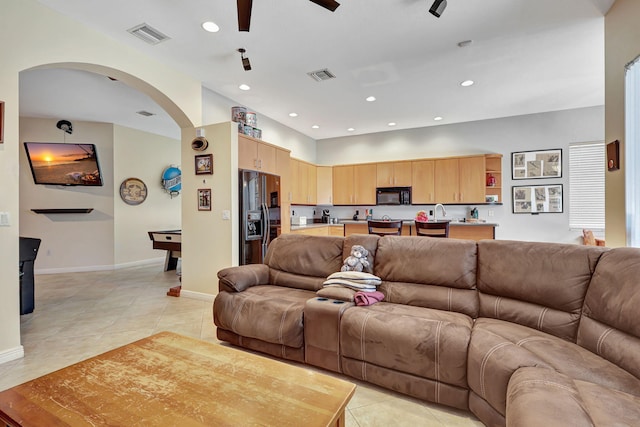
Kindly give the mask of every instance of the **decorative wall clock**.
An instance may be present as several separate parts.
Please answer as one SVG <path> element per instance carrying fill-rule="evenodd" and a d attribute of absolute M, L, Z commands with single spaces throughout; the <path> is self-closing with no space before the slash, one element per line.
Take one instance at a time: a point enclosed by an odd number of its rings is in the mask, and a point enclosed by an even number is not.
<path fill-rule="evenodd" d="M 138 205 L 142 203 L 146 200 L 147 194 L 147 188 L 145 184 L 141 179 L 135 178 L 128 178 L 123 181 L 120 187 L 120 195 L 122 199 L 126 204 L 133 205 Z"/>

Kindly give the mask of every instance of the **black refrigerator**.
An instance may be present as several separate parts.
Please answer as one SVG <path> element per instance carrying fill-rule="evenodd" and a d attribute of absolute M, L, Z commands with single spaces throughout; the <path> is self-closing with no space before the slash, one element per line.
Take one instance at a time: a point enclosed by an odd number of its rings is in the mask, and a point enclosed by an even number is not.
<path fill-rule="evenodd" d="M 240 170 L 239 174 L 240 194 L 239 193 L 241 219 L 240 224 L 240 256 L 239 261 L 240 265 L 253 264 L 258 264 L 263 262 L 269 243 L 276 237 L 280 222 L 280 181 L 278 176 L 247 170 Z"/>

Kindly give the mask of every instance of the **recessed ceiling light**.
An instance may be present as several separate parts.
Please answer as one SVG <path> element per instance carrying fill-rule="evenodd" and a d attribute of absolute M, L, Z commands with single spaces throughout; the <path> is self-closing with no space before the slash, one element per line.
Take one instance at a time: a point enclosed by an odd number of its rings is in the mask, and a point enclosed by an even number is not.
<path fill-rule="evenodd" d="M 353 128 L 348 128 L 347 131 L 352 132 L 356 130 Z"/>
<path fill-rule="evenodd" d="M 396 126 L 396 123 L 394 122 L 390 122 L 389 121 L 388 126 Z"/>
<path fill-rule="evenodd" d="M 289 113 L 289 116 L 292 117 L 297 117 L 298 115 L 297 113 L 293 112 Z"/>
<path fill-rule="evenodd" d="M 433 120 L 438 121 L 443 120 L 443 117 L 439 116 L 435 116 Z"/>
<path fill-rule="evenodd" d="M 377 100 L 376 99 L 374 96 L 370 96 L 366 98 L 367 103 L 368 102 L 372 102 Z"/>
<path fill-rule="evenodd" d="M 207 22 L 202 23 L 202 27 L 205 31 L 214 33 L 219 31 L 220 29 L 218 25 L 211 21 L 207 21 Z"/>
<path fill-rule="evenodd" d="M 250 86 L 249 86 L 246 84 L 241 84 L 239 87 L 240 90 L 246 91 L 250 90 Z"/>
<path fill-rule="evenodd" d="M 313 125 L 312 128 L 315 129 L 319 129 L 319 126 L 317 125 Z"/>
<path fill-rule="evenodd" d="M 460 85 L 464 87 L 472 86 L 474 83 L 474 81 L 472 80 L 466 80 L 460 83 Z"/>

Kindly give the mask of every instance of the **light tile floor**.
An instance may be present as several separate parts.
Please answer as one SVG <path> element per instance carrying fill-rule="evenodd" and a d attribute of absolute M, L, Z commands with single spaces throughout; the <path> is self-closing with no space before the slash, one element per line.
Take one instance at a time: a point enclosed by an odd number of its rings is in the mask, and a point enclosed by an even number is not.
<path fill-rule="evenodd" d="M 25 354 L 24 358 L 0 365 L 0 391 L 160 331 L 166 330 L 217 343 L 212 317 L 212 303 L 183 297 L 178 298 L 166 296 L 166 291 L 179 283 L 174 272 L 163 272 L 161 266 L 154 265 L 113 271 L 46 275 L 37 275 L 36 280 L 35 312 L 21 316 L 21 333 Z M 325 373 L 341 377 L 358 385 L 356 392 L 348 406 L 346 416 L 346 427 L 385 426 L 483 426 L 472 414 L 443 406 L 427 403 L 337 374 L 319 370 Z M 218 288 L 212 279 L 212 291 Z"/>

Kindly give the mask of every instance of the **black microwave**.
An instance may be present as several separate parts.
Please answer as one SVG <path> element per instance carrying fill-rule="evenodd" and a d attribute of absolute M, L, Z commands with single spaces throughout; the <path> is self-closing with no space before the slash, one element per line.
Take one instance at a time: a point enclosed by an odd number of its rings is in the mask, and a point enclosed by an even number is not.
<path fill-rule="evenodd" d="M 411 205 L 411 187 L 387 187 L 385 188 L 377 188 L 376 193 L 376 205 Z"/>

